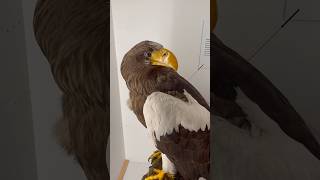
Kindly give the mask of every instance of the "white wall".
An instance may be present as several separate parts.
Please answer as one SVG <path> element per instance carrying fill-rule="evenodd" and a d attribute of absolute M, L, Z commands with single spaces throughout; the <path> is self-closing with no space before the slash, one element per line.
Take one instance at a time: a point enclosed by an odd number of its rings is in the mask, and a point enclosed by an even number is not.
<path fill-rule="evenodd" d="M 36 157 L 34 144 L 33 127 L 30 98 L 26 51 L 24 37 L 24 33 L 22 7 L 22 2 L 19 0 L 8 0 L 4 1 L 0 1 L 0 62 L 0 118 L 0 143 L 1 141 L 0 156 L 1 161 L 0 168 L 0 180 L 38 180 L 37 174 Z"/>
<path fill-rule="evenodd" d="M 118 82 L 118 71 L 116 59 L 114 39 L 113 24 L 111 19 L 110 26 L 110 101 L 112 105 L 110 107 L 110 164 L 110 179 L 117 179 L 118 175 L 119 175 L 122 164 L 125 159 L 125 153 L 122 126 L 120 99 L 120 96 Z"/>
<path fill-rule="evenodd" d="M 115 38 L 117 65 L 118 69 L 125 53 L 132 47 L 139 42 L 145 40 L 151 40 L 160 43 L 174 52 L 178 59 L 179 63 L 179 68 L 178 72 L 185 78 L 189 78 L 196 69 L 198 65 L 201 38 L 202 22 L 203 18 L 208 17 L 210 11 L 209 0 L 164 0 L 160 1 L 156 0 L 112 0 L 111 3 L 113 15 Z M 121 100 L 122 121 L 126 158 L 133 161 L 142 162 L 146 162 L 148 157 L 154 149 L 145 129 L 138 121 L 135 116 L 128 108 L 126 104 L 128 97 L 128 90 L 118 70 L 119 87 Z M 207 100 L 209 100 L 209 68 L 197 74 L 193 77 L 191 82 L 197 87 Z"/>

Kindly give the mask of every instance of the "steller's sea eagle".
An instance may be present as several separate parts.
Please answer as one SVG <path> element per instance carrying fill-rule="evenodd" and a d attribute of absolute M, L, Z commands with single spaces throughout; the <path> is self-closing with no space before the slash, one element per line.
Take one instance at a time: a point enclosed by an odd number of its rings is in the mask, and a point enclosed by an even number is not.
<path fill-rule="evenodd" d="M 156 174 L 146 178 L 146 180 L 157 179 L 165 179 L 165 177 L 180 179 L 190 180 L 202 178 L 208 179 L 209 175 L 210 161 L 210 150 L 209 146 L 210 134 L 210 116 L 209 107 L 205 100 L 197 90 L 186 80 L 177 73 L 178 64 L 175 56 L 172 52 L 155 42 L 149 41 L 143 41 L 134 46 L 124 57 L 121 66 L 121 73 L 127 85 L 130 95 L 129 103 L 130 107 L 137 117 L 140 122 L 147 128 L 158 150 L 162 153 L 162 169 L 155 169 Z"/>

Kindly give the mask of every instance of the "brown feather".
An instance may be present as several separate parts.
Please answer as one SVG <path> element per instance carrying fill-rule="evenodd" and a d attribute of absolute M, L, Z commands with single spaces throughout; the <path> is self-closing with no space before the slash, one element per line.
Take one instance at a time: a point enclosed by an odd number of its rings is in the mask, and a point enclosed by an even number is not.
<path fill-rule="evenodd" d="M 210 162 L 210 133 L 208 129 L 204 131 L 199 130 L 198 132 L 186 130 L 181 125 L 179 128 L 179 132 L 173 131 L 172 134 L 160 137 L 160 141 L 156 142 L 158 148 L 162 153 L 166 154 L 170 161 L 174 163 L 177 170 L 182 177 L 186 180 L 194 180 L 200 177 L 209 178 Z"/>
<path fill-rule="evenodd" d="M 109 175 L 106 162 L 106 151 L 109 132 L 109 73 L 107 73 L 109 69 L 109 1 L 105 0 L 38 0 L 36 6 L 34 17 L 34 31 L 36 39 L 43 53 L 47 59 L 51 67 L 53 77 L 63 93 L 63 114 L 61 119 L 56 126 L 56 132 L 60 143 L 68 153 L 73 155 L 84 171 L 88 179 L 93 180 L 104 180 L 109 179 Z"/>

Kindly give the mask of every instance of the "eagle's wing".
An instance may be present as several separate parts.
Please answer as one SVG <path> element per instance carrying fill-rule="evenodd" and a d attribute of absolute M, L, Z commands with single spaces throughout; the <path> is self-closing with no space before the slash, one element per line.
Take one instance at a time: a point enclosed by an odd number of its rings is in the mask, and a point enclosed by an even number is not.
<path fill-rule="evenodd" d="M 182 94 L 185 89 L 197 102 L 208 110 L 210 109 L 208 104 L 196 88 L 190 83 L 181 76 L 175 71 L 170 68 L 160 67 L 153 68 L 149 71 L 141 72 L 146 73 L 140 76 L 142 77 L 148 77 L 143 80 L 140 80 L 144 78 L 142 78 L 132 80 L 128 80 L 126 83 L 131 87 L 138 87 L 139 85 L 138 91 L 130 90 L 130 98 L 129 103 L 132 110 L 136 115 L 139 121 L 146 127 L 144 116 L 142 110 L 146 99 L 151 93 L 156 92 L 160 92 L 167 93 L 171 91 L 176 91 Z"/>
<path fill-rule="evenodd" d="M 155 80 L 154 82 L 157 87 L 158 90 L 162 92 L 166 93 L 169 91 L 177 91 L 181 93 L 185 90 L 194 98 L 197 102 L 208 110 L 209 110 L 209 106 L 208 104 L 203 97 L 195 87 L 185 79 L 176 72 L 171 69 L 167 68 L 165 68 L 159 67 L 160 71 L 157 71 Z"/>
<path fill-rule="evenodd" d="M 212 68 L 211 70 L 213 74 L 213 92 L 215 97 L 214 100 L 220 98 L 231 103 L 228 104 L 233 107 L 237 107 L 234 112 L 229 112 L 228 117 L 233 116 L 233 113 L 244 114 L 239 105 L 235 102 L 237 95 L 235 88 L 239 87 L 243 91 L 245 95 L 253 101 L 273 120 L 278 123 L 278 124 L 284 132 L 292 138 L 303 144 L 320 160 L 320 146 L 316 139 L 311 132 L 304 121 L 278 89 L 260 72 L 237 53 L 223 44 L 212 32 L 211 40 L 213 53 L 212 54 Z M 223 114 L 222 110 L 222 106 L 219 113 L 219 108 L 217 108 L 214 113 L 217 114 Z M 215 101 L 213 104 L 219 106 Z"/>
<path fill-rule="evenodd" d="M 210 134 L 209 130 L 210 128 L 210 112 L 196 101 L 186 90 L 184 94 L 186 96 L 188 103 L 182 100 L 162 92 L 155 92 L 148 96 L 144 106 L 143 111 L 149 133 L 152 137 L 157 147 L 168 159 L 168 160 L 174 164 L 174 168 L 178 171 L 180 175 L 186 179 L 197 179 L 201 177 L 208 179 L 209 175 L 210 159 L 210 150 L 209 146 Z M 167 169 L 167 171 L 175 171 L 171 169 Z M 164 170 L 169 167 L 163 167 Z"/>

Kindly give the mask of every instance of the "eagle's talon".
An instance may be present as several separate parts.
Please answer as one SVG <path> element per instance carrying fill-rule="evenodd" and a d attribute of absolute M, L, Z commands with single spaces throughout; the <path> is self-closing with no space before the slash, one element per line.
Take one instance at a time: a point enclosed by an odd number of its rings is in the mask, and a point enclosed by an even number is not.
<path fill-rule="evenodd" d="M 158 150 L 154 152 L 153 153 L 148 159 L 149 163 L 151 160 L 151 164 L 153 164 L 153 162 L 160 159 L 161 157 L 161 152 Z"/>
<path fill-rule="evenodd" d="M 155 175 L 151 175 L 151 176 L 145 178 L 145 180 L 164 180 L 165 177 L 167 177 L 171 180 L 175 179 L 174 175 L 172 174 L 166 173 L 162 170 L 157 169 L 153 169 L 154 173 L 156 173 Z"/>

